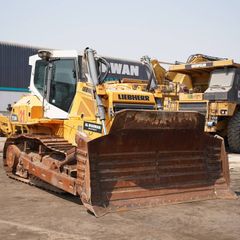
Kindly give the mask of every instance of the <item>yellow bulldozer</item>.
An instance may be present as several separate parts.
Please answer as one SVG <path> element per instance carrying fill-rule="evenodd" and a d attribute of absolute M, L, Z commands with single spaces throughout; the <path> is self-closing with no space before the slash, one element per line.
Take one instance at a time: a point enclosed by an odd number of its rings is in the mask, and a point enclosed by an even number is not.
<path fill-rule="evenodd" d="M 169 67 L 169 71 L 165 74 L 172 82 L 180 86 L 178 93 L 178 100 L 174 99 L 171 105 L 167 106 L 169 110 L 192 111 L 197 111 L 205 115 L 205 131 L 210 133 L 217 134 L 225 138 L 228 144 L 230 151 L 240 153 L 240 113 L 239 109 L 240 105 L 240 64 L 236 63 L 231 59 L 213 57 L 201 54 L 196 54 L 191 56 L 190 56 L 186 63 L 182 64 L 176 64 Z"/>
<path fill-rule="evenodd" d="M 30 87 L 31 94 L 23 97 L 13 106 L 9 120 L 4 120 L 8 127 L 8 137 L 5 144 L 3 154 L 4 165 L 8 176 L 21 181 L 56 191 L 59 190 L 79 196 L 84 206 L 96 216 L 101 216 L 109 212 L 174 203 L 221 198 L 235 198 L 229 187 L 229 172 L 228 161 L 223 142 L 221 138 L 204 133 L 205 117 L 196 112 L 179 112 L 163 111 L 163 99 L 168 93 L 159 91 L 155 77 L 147 60 L 143 60 L 142 65 L 146 71 L 147 79 L 141 79 L 137 78 L 140 69 L 134 64 L 130 65 L 121 63 L 110 64 L 106 59 L 96 54 L 94 50 L 87 48 L 82 56 L 75 51 L 43 50 L 30 58 L 30 64 L 32 68 Z M 108 79 L 108 75 L 112 70 L 120 72 L 126 77 L 116 80 Z"/>

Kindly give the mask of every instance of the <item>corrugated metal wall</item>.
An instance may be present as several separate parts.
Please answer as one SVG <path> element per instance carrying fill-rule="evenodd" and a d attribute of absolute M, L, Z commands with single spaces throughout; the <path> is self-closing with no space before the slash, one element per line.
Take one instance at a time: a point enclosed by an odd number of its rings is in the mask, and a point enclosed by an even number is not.
<path fill-rule="evenodd" d="M 9 88 L 9 90 L 13 90 L 16 88 L 24 89 L 28 88 L 30 81 L 30 74 L 31 68 L 28 64 L 29 60 L 29 56 L 36 54 L 38 50 L 38 48 L 29 47 L 16 44 L 17 45 L 8 43 L 0 42 L 0 90 L 5 88 Z"/>

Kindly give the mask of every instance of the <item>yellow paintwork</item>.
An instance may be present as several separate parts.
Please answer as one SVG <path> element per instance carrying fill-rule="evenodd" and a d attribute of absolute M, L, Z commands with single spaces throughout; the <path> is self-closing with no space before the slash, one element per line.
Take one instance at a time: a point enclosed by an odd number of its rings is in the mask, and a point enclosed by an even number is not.
<path fill-rule="evenodd" d="M 96 86 L 96 93 L 101 96 L 102 95 L 106 95 L 106 90 L 103 85 L 100 85 Z"/>
<path fill-rule="evenodd" d="M 79 131 L 86 134 L 91 139 L 97 138 L 103 135 L 103 133 L 94 132 L 84 129 L 84 122 L 89 122 L 95 124 L 101 124 L 99 119 L 97 116 L 97 108 L 93 93 L 93 88 L 91 84 L 84 82 L 78 82 L 75 95 L 69 112 L 68 119 L 64 120 L 48 119 L 43 117 L 43 103 L 37 96 L 31 95 L 25 96 L 18 101 L 13 107 L 11 115 L 11 122 L 6 118 L 2 118 L 5 122 L 9 123 L 9 133 L 30 133 L 35 134 L 42 133 L 57 135 L 63 137 L 74 145 L 75 141 L 76 132 Z M 155 107 L 155 97 L 162 97 L 161 92 L 152 93 L 144 91 L 146 87 L 146 82 L 145 84 L 141 81 L 127 82 L 125 83 L 115 83 L 117 82 L 108 83 L 110 82 L 97 86 L 96 92 L 102 97 L 103 103 L 106 110 L 106 119 L 105 121 L 107 132 L 110 130 L 115 114 L 114 113 L 114 108 L 115 104 L 143 104 Z M 0 123 L 4 123 L 3 122 L 0 117 Z M 2 131 L 6 131 L 6 129 L 1 128 Z"/>
<path fill-rule="evenodd" d="M 21 124 L 29 123 L 33 122 L 34 124 L 39 119 L 43 117 L 43 113 L 42 108 L 43 110 L 42 103 L 36 96 L 30 95 L 26 95 L 28 96 L 23 96 L 14 106 L 12 111 L 12 115 L 16 115 L 17 116 L 17 120 L 13 122 Z"/>
<path fill-rule="evenodd" d="M 159 85 L 160 83 L 160 85 L 164 84 L 165 74 L 166 76 L 166 70 L 160 65 L 158 60 L 154 59 L 152 61 L 151 59 L 151 64 L 153 68 L 156 79 Z"/>
<path fill-rule="evenodd" d="M 193 56 L 190 56 L 191 59 L 187 61 L 191 63 L 195 63 L 206 62 L 210 60 L 203 55 L 201 54 L 197 54 Z"/>
<path fill-rule="evenodd" d="M 176 110 L 176 106 L 178 111 L 179 109 L 179 104 L 182 103 L 206 103 L 207 108 L 206 111 L 206 118 L 205 131 L 208 132 L 220 132 L 223 137 L 227 129 L 228 116 L 229 117 L 233 116 L 236 109 L 237 105 L 236 103 L 226 102 L 222 102 L 218 101 L 214 102 L 209 102 L 208 100 L 204 100 L 203 98 L 203 94 L 201 93 L 187 94 L 180 93 L 182 94 L 179 94 L 179 100 L 176 101 L 170 100 L 170 109 L 171 111 Z M 207 124 L 208 121 L 211 121 L 212 117 L 220 117 L 221 115 L 222 119 L 222 120 L 217 123 L 217 125 L 209 127 Z"/>
<path fill-rule="evenodd" d="M 173 82 L 175 83 L 179 83 L 178 84 L 186 86 L 188 89 L 192 89 L 193 87 L 192 82 L 190 76 L 187 76 L 189 75 L 178 73 L 180 74 L 175 74 L 177 75 L 173 78 Z"/>
<path fill-rule="evenodd" d="M 174 99 L 171 97 L 166 97 L 165 96 L 164 101 L 163 109 L 167 111 L 178 111 L 178 104 L 177 104 L 178 102 Z"/>
<path fill-rule="evenodd" d="M 91 123 L 101 124 L 98 118 L 96 118 L 97 109 L 96 102 L 92 94 L 93 88 L 91 84 L 88 83 L 78 82 L 76 94 L 74 98 L 73 103 L 71 110 L 69 114 L 69 119 L 64 121 L 64 138 L 70 142 L 74 143 L 75 137 L 77 131 L 85 132 L 90 139 L 94 139 L 102 136 L 102 133 L 98 133 L 90 131 L 83 129 L 83 125 L 84 121 L 93 122 Z M 139 86 L 136 86 L 136 83 L 108 83 L 110 82 L 104 84 L 97 87 L 97 93 L 102 96 L 104 106 L 107 111 L 106 114 L 106 127 L 108 132 L 111 127 L 114 116 L 109 114 L 112 110 L 113 112 L 114 104 L 118 103 L 133 104 L 146 104 L 155 105 L 155 99 L 152 93 L 143 92 L 141 89 L 141 82 Z M 132 100 L 124 99 L 119 99 L 119 95 L 123 95 L 132 96 Z M 135 96 L 149 97 L 149 100 L 134 100 Z"/>
<path fill-rule="evenodd" d="M 206 110 L 206 118 L 205 131 L 214 133 L 217 132 L 221 134 L 221 136 L 226 136 L 227 132 L 227 127 L 229 119 L 233 116 L 236 109 L 237 105 L 236 103 L 216 101 L 208 101 L 203 99 L 203 93 L 208 86 L 211 72 L 216 69 L 227 67 L 240 67 L 240 64 L 236 63 L 231 59 L 226 60 L 210 61 L 204 61 L 201 56 L 196 58 L 190 63 L 170 66 L 169 70 L 169 74 L 173 76 L 172 81 L 176 82 L 179 75 L 186 76 L 191 80 L 192 84 L 192 90 L 188 87 L 189 91 L 194 93 L 184 94 L 179 92 L 179 101 L 172 101 L 176 103 L 178 109 L 179 103 L 190 102 L 206 102 L 207 109 Z M 213 118 L 217 118 L 220 117 L 222 118 L 213 126 L 208 126 L 207 122 L 212 122 Z M 171 110 L 174 110 L 175 105 L 169 105 L 173 106 Z"/>
<path fill-rule="evenodd" d="M 176 83 L 179 83 L 185 86 L 189 91 L 194 92 L 200 92 L 200 93 L 204 92 L 207 88 L 209 84 L 210 75 L 212 71 L 220 68 L 229 67 L 240 67 L 240 64 L 236 63 L 235 63 L 233 59 L 222 60 L 210 61 L 206 61 L 206 59 L 201 55 L 197 55 L 196 57 L 192 59 L 190 63 L 172 65 L 169 67 L 169 71 L 166 73 L 166 77 Z"/>
<path fill-rule="evenodd" d="M 0 114 L 0 134 L 6 135 L 7 136 L 11 134 L 12 132 L 12 127 L 9 117 L 5 116 L 4 116 Z"/>
<path fill-rule="evenodd" d="M 209 105 L 209 114 L 213 116 L 233 116 L 234 113 L 237 105 L 236 103 L 226 102 L 211 102 Z"/>
<path fill-rule="evenodd" d="M 5 135 L 9 135 L 20 132 L 25 133 L 35 133 L 33 134 L 43 133 L 54 134 L 59 136 L 63 136 L 63 120 L 47 119 L 43 117 L 43 110 L 42 103 L 38 97 L 33 95 L 29 95 L 23 96 L 13 107 L 11 114 L 8 119 L 9 123 L 8 128 L 4 127 L 4 122 L 6 122 L 6 118 L 0 118 L 0 129 Z"/>
<path fill-rule="evenodd" d="M 203 99 L 203 93 L 194 93 L 190 94 L 184 93 L 179 93 L 179 101 L 200 101 L 198 100 L 202 101 Z"/>
<path fill-rule="evenodd" d="M 77 86 L 77 90 L 69 116 L 69 119 L 64 121 L 64 138 L 73 143 L 74 144 L 76 132 L 79 131 L 84 132 L 90 139 L 94 139 L 102 136 L 102 133 L 98 133 L 90 131 L 84 129 L 83 126 L 84 120 L 92 123 L 101 124 L 98 118 L 96 118 L 97 109 L 96 102 L 92 94 L 93 89 L 91 84 L 79 82 Z M 144 84 L 140 83 L 139 84 L 135 83 L 114 83 L 116 82 L 108 83 L 110 82 L 104 84 L 97 87 L 97 93 L 102 97 L 104 106 L 106 110 L 106 117 L 105 124 L 106 122 L 107 133 L 110 129 L 114 118 L 114 114 L 112 115 L 109 113 L 113 112 L 114 104 L 144 104 L 155 105 L 155 101 L 154 94 L 146 92 L 141 90 Z M 127 95 L 130 99 L 121 99 L 121 95 Z M 136 95 L 137 96 L 143 99 L 137 99 Z M 146 96 L 149 100 L 145 100 Z"/>
<path fill-rule="evenodd" d="M 214 133 L 215 132 L 221 132 L 221 136 L 226 136 L 227 134 L 227 127 L 229 119 L 233 116 L 236 109 L 237 105 L 236 103 L 226 102 L 222 102 L 216 101 L 218 102 L 209 102 L 208 107 L 208 113 L 206 117 L 206 122 L 211 121 L 212 118 L 217 117 L 221 117 L 221 121 L 218 121 L 216 126 L 207 126 L 207 123 L 205 126 L 205 131 Z"/>
<path fill-rule="evenodd" d="M 179 103 L 200 103 L 202 102 L 207 103 L 205 131 L 208 132 L 221 132 L 221 136 L 225 136 L 227 131 L 227 124 L 230 118 L 229 117 L 233 116 L 236 110 L 237 104 L 229 102 L 213 101 L 204 100 L 203 94 L 208 87 L 211 73 L 214 70 L 226 67 L 235 67 L 240 68 L 240 64 L 235 63 L 233 59 L 210 61 L 203 57 L 205 56 L 200 54 L 193 57 L 188 63 L 182 64 L 171 65 L 168 70 L 165 74 L 165 78 L 171 81 L 176 84 L 176 90 L 175 95 L 172 96 L 170 95 L 164 98 L 164 110 L 173 111 L 179 110 Z M 219 120 L 215 126 L 208 126 L 207 122 L 211 122 L 213 117 L 221 117 L 220 122 Z M 181 93 L 181 85 L 187 88 L 186 89 L 187 93 Z"/>
<path fill-rule="evenodd" d="M 162 99 L 164 109 L 170 111 L 175 111 L 179 109 L 179 102 L 204 102 L 202 93 L 208 85 L 211 70 L 219 67 L 237 65 L 233 60 L 229 60 L 213 61 L 212 68 L 208 67 L 208 71 L 206 72 L 201 58 L 193 60 L 192 69 L 186 69 L 186 66 L 192 63 L 170 66 L 170 71 L 166 72 L 164 68 L 162 68 L 157 60 L 151 61 L 155 75 L 159 84 L 158 88 L 153 92 L 146 92 L 147 83 L 140 80 L 135 80 L 123 79 L 122 83 L 110 82 L 96 86 L 96 93 L 102 98 L 103 104 L 106 110 L 106 117 L 105 121 L 107 132 L 110 130 L 114 117 L 114 108 L 115 104 L 138 104 L 151 105 L 156 108 L 156 98 Z M 68 119 L 64 120 L 57 120 L 44 118 L 43 113 L 43 103 L 37 96 L 29 95 L 22 97 L 13 107 L 11 115 L 11 121 L 5 117 L 0 117 L 0 130 L 6 134 L 19 132 L 28 133 L 41 133 L 52 134 L 64 137 L 65 139 L 74 144 L 76 132 L 79 131 L 85 133 L 91 139 L 96 139 L 104 134 L 84 129 L 84 122 L 88 122 L 97 124 L 101 124 L 96 112 L 98 112 L 93 92 L 93 87 L 90 83 L 84 82 L 78 82 L 74 99 L 68 115 Z M 207 120 L 211 116 L 226 116 L 232 116 L 236 107 L 233 103 L 223 103 L 217 102 L 209 104 L 207 101 L 208 110 Z M 179 93 L 182 85 L 186 86 L 189 90 L 189 94 L 183 93 Z M 200 72 L 198 69 L 205 70 Z M 165 79 L 169 80 L 166 83 Z"/>
<path fill-rule="evenodd" d="M 75 138 L 76 132 L 77 131 L 85 132 L 89 138 L 94 139 L 102 136 L 102 133 L 98 133 L 90 131 L 83 129 L 83 122 L 86 121 L 94 123 L 101 124 L 98 118 L 96 118 L 97 108 L 95 100 L 92 94 L 93 89 L 92 85 L 88 83 L 84 83 L 80 82 L 77 86 L 76 94 L 74 98 L 72 107 L 69 115 L 69 119 L 64 121 L 64 138 L 73 143 Z M 108 132 L 111 127 L 114 116 L 109 113 L 113 112 L 114 104 L 120 103 L 125 104 L 146 104 L 155 105 L 155 99 L 152 93 L 143 92 L 141 89 L 143 87 L 141 83 L 137 87 L 137 83 L 108 83 L 110 82 L 104 84 L 97 87 L 98 94 L 102 96 L 104 106 L 106 110 L 106 127 Z M 118 95 L 123 95 L 132 96 L 132 100 L 124 99 L 120 99 Z M 150 99 L 148 100 L 144 100 L 134 99 L 136 96 L 147 97 Z"/>
<path fill-rule="evenodd" d="M 240 68 L 240 64 L 236 63 L 235 63 L 233 59 L 229 59 L 227 60 L 209 61 L 209 62 L 213 64 L 210 66 L 207 65 L 208 62 L 203 62 L 202 60 L 196 61 L 193 63 L 182 64 L 176 65 L 172 65 L 169 67 L 169 71 L 171 72 L 175 72 L 188 73 L 195 69 L 207 70 L 211 70 L 212 71 L 216 69 L 217 68 L 229 67 L 232 66 Z M 188 66 L 191 66 L 191 68 L 186 67 Z"/>

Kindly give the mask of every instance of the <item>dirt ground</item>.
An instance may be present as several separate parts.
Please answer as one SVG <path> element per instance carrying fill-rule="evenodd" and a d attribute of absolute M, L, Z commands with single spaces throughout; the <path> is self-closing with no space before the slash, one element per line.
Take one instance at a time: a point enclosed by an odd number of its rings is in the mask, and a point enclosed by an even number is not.
<path fill-rule="evenodd" d="M 0 239 L 5 240 L 47 240 L 88 240 L 92 239 L 96 240 L 101 239 L 109 240 L 116 239 L 134 239 L 138 240 L 142 239 L 147 240 L 153 239 L 172 240 L 207 240 L 211 239 L 226 240 L 240 239 L 240 198 L 236 200 L 213 200 L 165 206 L 149 209 L 144 209 L 127 212 L 109 214 L 101 218 L 96 218 L 88 213 L 81 204 L 78 198 L 67 195 L 59 196 L 45 191 L 16 181 L 8 178 L 3 171 L 2 164 L 0 164 Z M 229 154 L 232 183 L 232 189 L 240 196 L 240 155 Z M 0 150 L 4 140 L 0 138 Z"/>

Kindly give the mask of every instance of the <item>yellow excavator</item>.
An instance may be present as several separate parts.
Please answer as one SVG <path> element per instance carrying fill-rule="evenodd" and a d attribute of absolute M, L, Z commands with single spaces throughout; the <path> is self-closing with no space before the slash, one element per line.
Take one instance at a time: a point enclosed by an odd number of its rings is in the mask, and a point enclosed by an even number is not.
<path fill-rule="evenodd" d="M 161 92 L 158 87 L 155 75 L 150 66 L 148 59 L 143 59 L 142 64 L 147 74 L 147 79 L 139 79 L 139 65 L 133 64 L 122 64 L 111 63 L 91 49 L 87 48 L 81 56 L 75 51 L 43 50 L 30 58 L 30 64 L 32 68 L 30 87 L 30 94 L 21 98 L 12 108 L 8 124 L 8 137 L 5 144 L 3 154 L 4 166 L 9 177 L 28 183 L 56 191 L 64 191 L 80 197 L 84 206 L 96 216 L 101 216 L 109 212 L 167 204 L 221 198 L 235 198 L 229 187 L 229 168 L 223 140 L 221 138 L 204 133 L 204 116 L 196 112 L 177 112 L 163 111 L 163 98 L 169 91 Z M 108 79 L 108 73 L 119 72 L 126 77 L 113 81 Z"/>

